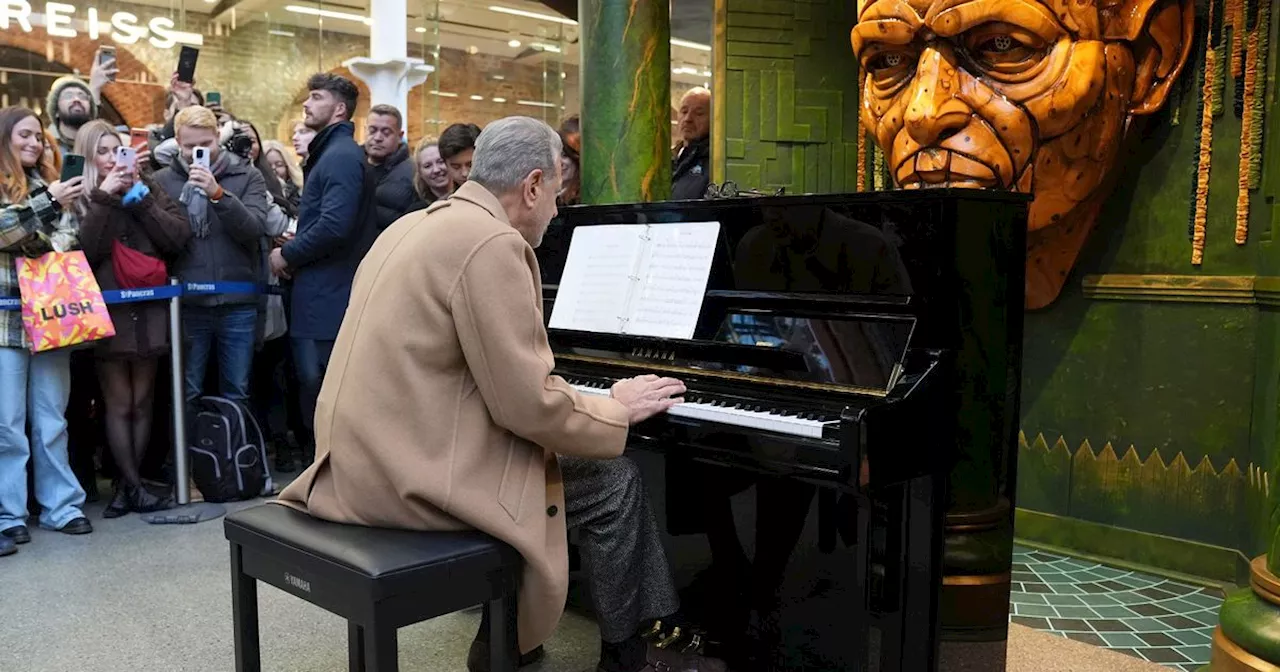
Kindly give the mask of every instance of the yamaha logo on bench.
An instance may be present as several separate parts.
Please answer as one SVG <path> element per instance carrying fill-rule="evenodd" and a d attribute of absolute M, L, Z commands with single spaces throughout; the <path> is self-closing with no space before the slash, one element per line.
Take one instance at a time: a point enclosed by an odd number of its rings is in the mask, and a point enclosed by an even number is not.
<path fill-rule="evenodd" d="M 311 593 L 312 590 L 310 582 L 287 572 L 284 575 L 284 579 L 287 584 L 307 593 Z"/>

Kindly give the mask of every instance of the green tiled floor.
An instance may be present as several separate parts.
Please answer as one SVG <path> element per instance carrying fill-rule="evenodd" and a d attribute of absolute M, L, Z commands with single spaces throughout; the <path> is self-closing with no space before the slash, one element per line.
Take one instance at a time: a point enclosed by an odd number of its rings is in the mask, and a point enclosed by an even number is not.
<path fill-rule="evenodd" d="M 1016 545 L 1014 549 L 1010 621 L 1079 641 L 1107 648 L 1189 672 L 1208 664 L 1211 638 L 1223 597 L 1220 592 L 1137 572 L 1119 569 Z"/>

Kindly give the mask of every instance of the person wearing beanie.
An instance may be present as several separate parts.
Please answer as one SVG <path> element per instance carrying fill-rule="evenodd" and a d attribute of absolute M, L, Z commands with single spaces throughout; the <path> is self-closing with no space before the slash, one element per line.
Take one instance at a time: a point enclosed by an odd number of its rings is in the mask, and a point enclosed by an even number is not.
<path fill-rule="evenodd" d="M 51 135 L 56 139 L 61 154 L 72 153 L 77 133 L 84 124 L 98 117 L 98 104 L 93 91 L 87 83 L 75 76 L 68 75 L 56 79 L 50 89 L 46 104 L 46 110 L 51 122 L 48 128 Z"/>
<path fill-rule="evenodd" d="M 68 75 L 57 78 L 51 86 L 45 108 L 50 121 L 49 131 L 57 141 L 60 155 L 72 152 L 78 131 L 85 123 L 98 117 L 102 90 L 106 84 L 114 80 L 119 71 L 116 61 L 101 62 L 95 56 L 88 83 L 76 76 Z"/>

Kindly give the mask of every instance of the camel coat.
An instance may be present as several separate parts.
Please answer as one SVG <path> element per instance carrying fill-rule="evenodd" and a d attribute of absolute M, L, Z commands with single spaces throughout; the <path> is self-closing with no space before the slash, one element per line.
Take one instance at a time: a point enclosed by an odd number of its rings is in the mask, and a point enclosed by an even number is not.
<path fill-rule="evenodd" d="M 544 328 L 540 274 L 533 250 L 510 224 L 498 200 L 481 185 L 468 181 L 450 198 L 400 219 L 381 234 L 361 264 L 319 396 L 315 419 L 316 461 L 279 495 L 279 502 L 325 520 L 370 526 L 418 530 L 479 529 L 514 546 L 526 561 L 519 596 L 519 640 L 521 652 L 530 651 L 551 636 L 562 614 L 567 592 L 568 568 L 563 486 L 554 454 L 610 459 L 624 452 L 629 414 L 620 401 L 582 396 L 552 372 L 554 361 Z"/>

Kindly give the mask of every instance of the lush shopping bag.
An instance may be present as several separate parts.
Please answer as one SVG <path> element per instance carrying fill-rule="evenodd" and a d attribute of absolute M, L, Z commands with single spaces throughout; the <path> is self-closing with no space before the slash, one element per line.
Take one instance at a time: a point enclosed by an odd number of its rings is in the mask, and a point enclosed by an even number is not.
<path fill-rule="evenodd" d="M 30 340 L 31 352 L 41 352 L 112 337 L 115 331 L 100 289 L 83 252 L 51 252 L 36 258 L 20 258 L 16 260 L 18 280 L 21 297 L 23 325 Z"/>

